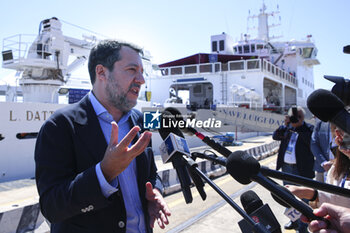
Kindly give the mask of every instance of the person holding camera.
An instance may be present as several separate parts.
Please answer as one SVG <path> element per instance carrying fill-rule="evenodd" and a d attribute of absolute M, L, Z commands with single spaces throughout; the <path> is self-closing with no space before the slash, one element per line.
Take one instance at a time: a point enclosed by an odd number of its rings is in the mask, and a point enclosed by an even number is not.
<path fill-rule="evenodd" d="M 299 106 L 295 106 L 289 109 L 288 113 L 285 117 L 284 125 L 280 126 L 273 134 L 273 139 L 281 142 L 278 154 L 276 170 L 282 169 L 282 172 L 284 172 L 313 179 L 315 175 L 313 168 L 314 162 L 314 157 L 310 149 L 310 142 L 314 126 L 305 122 L 304 120 L 305 114 L 305 110 Z M 296 229 L 300 232 L 307 232 L 307 224 L 299 222 L 290 222 L 285 225 L 285 229 Z M 284 186 L 289 183 L 284 182 Z"/>

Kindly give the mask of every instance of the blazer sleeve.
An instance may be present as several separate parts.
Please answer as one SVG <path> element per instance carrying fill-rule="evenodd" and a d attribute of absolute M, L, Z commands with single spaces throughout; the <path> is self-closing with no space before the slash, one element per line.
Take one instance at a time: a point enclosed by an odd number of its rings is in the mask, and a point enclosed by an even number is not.
<path fill-rule="evenodd" d="M 319 122 L 314 129 L 311 138 L 310 146 L 311 150 L 317 161 L 320 161 L 320 164 L 326 161 L 328 161 L 324 155 L 323 154 L 322 149 L 321 151 L 321 146 L 319 138 L 320 130 L 321 126 L 321 122 Z"/>
<path fill-rule="evenodd" d="M 272 136 L 274 140 L 276 140 L 280 141 L 286 139 L 288 131 L 288 127 L 284 125 L 281 126 L 275 130 Z"/>
<path fill-rule="evenodd" d="M 76 156 L 76 145 L 73 139 L 74 131 L 73 123 L 66 118 L 61 117 L 59 118 L 51 118 L 44 123 L 38 135 L 35 151 L 36 173 L 36 178 L 37 186 L 40 197 L 40 204 L 43 215 L 51 222 L 56 222 L 64 220 L 80 214 L 84 214 L 84 209 L 88 208 L 96 210 L 107 206 L 111 202 L 102 194 L 95 171 L 95 164 L 80 171 L 79 162 Z"/>

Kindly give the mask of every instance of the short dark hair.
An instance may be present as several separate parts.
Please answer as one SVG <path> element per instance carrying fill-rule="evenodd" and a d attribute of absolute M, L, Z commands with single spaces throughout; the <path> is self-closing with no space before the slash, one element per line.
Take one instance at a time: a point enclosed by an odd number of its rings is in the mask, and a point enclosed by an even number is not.
<path fill-rule="evenodd" d="M 120 55 L 120 51 L 123 46 L 126 46 L 134 50 L 138 53 L 142 55 L 143 55 L 143 50 L 135 45 L 131 44 L 132 43 L 121 42 L 114 40 L 102 40 L 96 45 L 91 49 L 89 57 L 88 67 L 91 83 L 93 85 L 96 79 L 96 71 L 95 73 L 96 66 L 100 64 L 107 68 L 108 68 L 109 71 L 113 71 L 114 64 L 115 62 L 120 60 L 121 59 Z"/>

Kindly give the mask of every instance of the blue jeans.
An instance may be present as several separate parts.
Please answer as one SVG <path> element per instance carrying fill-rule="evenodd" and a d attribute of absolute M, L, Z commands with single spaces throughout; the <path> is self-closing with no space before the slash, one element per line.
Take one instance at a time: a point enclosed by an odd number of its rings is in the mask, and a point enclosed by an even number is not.
<path fill-rule="evenodd" d="M 299 173 L 296 165 L 294 165 L 283 163 L 282 168 L 282 172 L 289 173 L 295 175 L 299 175 Z M 305 233 L 310 232 L 307 229 L 308 225 L 305 223 L 304 223 L 299 219 L 297 220 L 298 226 L 297 232 L 301 233 Z M 292 183 L 291 183 L 283 181 L 283 185 L 297 185 Z M 308 204 L 308 200 L 304 199 L 302 199 L 304 202 Z"/>

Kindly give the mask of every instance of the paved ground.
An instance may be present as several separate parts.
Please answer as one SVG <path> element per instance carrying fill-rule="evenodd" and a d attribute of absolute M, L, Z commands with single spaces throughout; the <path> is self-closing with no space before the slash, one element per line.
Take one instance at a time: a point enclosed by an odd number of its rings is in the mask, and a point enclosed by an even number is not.
<path fill-rule="evenodd" d="M 171 219 L 171 223 L 165 231 L 155 227 L 155 233 L 162 232 L 211 232 L 240 232 L 237 222 L 242 219 L 233 208 L 224 202 L 222 198 L 215 193 L 212 188 L 206 184 L 207 200 L 203 202 L 198 195 L 195 190 L 192 191 L 194 198 L 193 204 L 185 205 L 181 191 L 176 193 L 166 196 L 166 200 L 173 212 Z M 27 205 L 33 204 L 38 202 L 38 196 L 34 181 L 29 179 L 7 183 L 0 184 L 0 213 L 17 209 Z M 231 177 L 227 175 L 219 178 L 215 179 L 215 183 L 227 193 L 232 196 L 234 201 L 240 205 L 239 195 L 250 188 L 258 194 L 264 203 L 268 203 L 281 225 L 283 231 L 283 225 L 289 220 L 283 214 L 284 208 L 273 200 L 269 192 L 259 185 L 252 183 L 248 186 L 240 185 Z M 248 139 L 247 139 L 242 146 L 229 147 L 231 151 L 244 150 L 264 144 L 272 142 L 271 136 L 262 136 Z M 159 171 L 173 168 L 171 163 L 163 164 L 160 157 L 156 155 L 156 161 Z M 276 156 L 272 156 L 262 161 L 273 169 L 275 165 Z M 209 148 L 207 146 L 203 146 L 190 151 L 202 151 Z M 196 217 L 197 222 L 189 221 Z M 206 214 L 202 212 L 206 210 Z"/>

